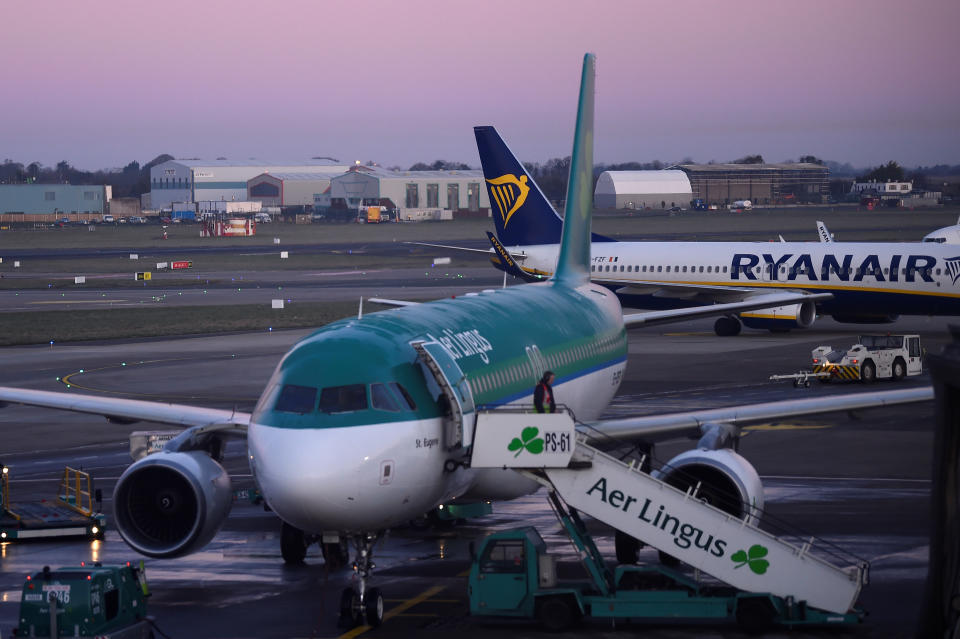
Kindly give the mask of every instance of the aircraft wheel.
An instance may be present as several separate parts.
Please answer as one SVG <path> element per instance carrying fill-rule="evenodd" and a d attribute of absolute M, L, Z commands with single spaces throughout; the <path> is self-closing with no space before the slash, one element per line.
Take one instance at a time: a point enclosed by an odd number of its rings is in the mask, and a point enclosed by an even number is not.
<path fill-rule="evenodd" d="M 367 625 L 375 628 L 381 625 L 383 618 L 383 599 L 381 589 L 374 587 L 366 591 L 364 606 Z"/>
<path fill-rule="evenodd" d="M 769 599 L 758 597 L 747 597 L 738 599 L 735 615 L 736 621 L 744 631 L 750 634 L 759 634 L 768 632 L 773 628 L 777 613 Z"/>
<path fill-rule="evenodd" d="M 636 564 L 638 560 L 638 553 L 640 546 L 640 542 L 631 536 L 616 529 L 615 534 L 615 543 L 616 557 L 618 564 Z"/>
<path fill-rule="evenodd" d="M 898 358 L 893 362 L 892 369 L 892 380 L 897 381 L 902 380 L 906 375 L 906 369 L 904 361 L 900 358 Z"/>
<path fill-rule="evenodd" d="M 567 629 L 571 627 L 576 619 L 576 614 L 569 598 L 553 596 L 543 599 L 538 603 L 537 610 L 537 618 L 545 629 L 554 632 L 559 632 Z"/>
<path fill-rule="evenodd" d="M 304 563 L 307 547 L 306 538 L 303 531 L 285 522 L 282 522 L 281 531 L 281 552 L 284 562 L 287 564 L 295 565 Z"/>
<path fill-rule="evenodd" d="M 867 360 L 862 364 L 860 373 L 861 381 L 865 384 L 870 384 L 876 381 L 876 368 L 874 364 L 871 360 Z"/>
<path fill-rule="evenodd" d="M 342 591 L 340 601 L 340 615 L 339 620 L 342 627 L 348 628 L 356 626 L 360 621 L 359 598 L 356 592 L 353 588 L 348 587 Z"/>

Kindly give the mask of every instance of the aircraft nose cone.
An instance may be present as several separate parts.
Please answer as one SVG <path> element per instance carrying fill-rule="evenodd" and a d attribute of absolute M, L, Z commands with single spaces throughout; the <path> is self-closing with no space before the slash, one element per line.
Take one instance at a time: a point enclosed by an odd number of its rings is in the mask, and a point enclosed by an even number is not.
<path fill-rule="evenodd" d="M 346 518 L 356 504 L 359 484 L 358 478 L 363 467 L 363 458 L 358 459 L 342 446 L 335 429 L 320 430 L 276 428 L 252 425 L 248 432 L 248 440 L 251 468 L 269 506 L 285 521 L 308 532 L 349 528 Z"/>

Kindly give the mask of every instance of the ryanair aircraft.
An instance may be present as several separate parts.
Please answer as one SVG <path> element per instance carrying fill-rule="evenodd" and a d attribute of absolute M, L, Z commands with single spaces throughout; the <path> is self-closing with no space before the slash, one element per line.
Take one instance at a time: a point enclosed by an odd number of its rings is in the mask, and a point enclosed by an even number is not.
<path fill-rule="evenodd" d="M 614 291 L 624 306 L 647 309 L 671 309 L 740 302 L 762 302 L 769 295 L 795 293 L 800 299 L 790 304 L 774 303 L 719 317 L 714 326 L 717 335 L 737 335 L 743 326 L 780 331 L 811 326 L 818 315 L 830 315 L 838 322 L 875 324 L 895 321 L 899 315 L 960 315 L 960 248 L 943 243 L 745 242 L 618 242 L 593 234 L 590 250 L 590 279 Z M 492 207 L 496 230 L 493 263 L 500 269 L 530 282 L 549 277 L 554 273 L 562 220 L 492 126 L 475 127 L 475 134 Z"/>
<path fill-rule="evenodd" d="M 548 368 L 555 373 L 555 396 L 573 412 L 591 436 L 624 443 L 682 437 L 701 438 L 697 448 L 669 460 L 660 479 L 699 483 L 732 498 L 729 513 L 746 518 L 762 505 L 763 490 L 755 469 L 733 449 L 736 425 L 746 421 L 931 399 L 931 388 L 857 394 L 610 421 L 595 421 L 620 386 L 628 354 L 622 305 L 608 288 L 588 281 L 601 262 L 590 256 L 594 56 L 586 56 L 584 65 L 565 221 L 548 281 L 398 308 L 331 323 L 301 340 L 282 357 L 252 413 L 90 395 L 0 387 L 0 404 L 13 403 L 102 415 L 117 423 L 144 421 L 187 427 L 161 451 L 136 461 L 122 474 L 114 489 L 114 521 L 123 539 L 137 552 L 156 558 L 178 557 L 204 548 L 225 522 L 232 501 L 230 479 L 222 465 L 223 437 L 246 437 L 251 471 L 268 505 L 282 520 L 280 550 L 286 563 L 303 562 L 308 544 L 321 543 L 327 563 L 342 565 L 347 540 L 355 547 L 358 591 L 348 588 L 342 594 L 340 611 L 345 621 L 379 625 L 384 615 L 380 588 L 369 588 L 374 547 L 384 532 L 452 500 L 510 499 L 534 492 L 540 485 L 508 469 L 472 469 L 469 454 L 478 407 L 530 406 L 535 385 Z M 702 308 L 632 315 L 628 325 L 639 325 L 702 312 Z M 524 217 L 521 201 L 508 227 Z M 732 302 L 730 312 L 750 306 Z M 796 293 L 780 293 L 786 304 Z"/>

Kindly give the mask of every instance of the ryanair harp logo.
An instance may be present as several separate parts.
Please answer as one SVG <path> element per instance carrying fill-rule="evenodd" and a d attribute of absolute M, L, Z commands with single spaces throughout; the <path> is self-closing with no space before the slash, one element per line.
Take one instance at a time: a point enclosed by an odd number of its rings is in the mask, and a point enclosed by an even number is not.
<path fill-rule="evenodd" d="M 497 178 L 487 180 L 491 196 L 497 207 L 503 220 L 504 228 L 508 224 L 511 217 L 524 203 L 530 189 L 527 184 L 528 178 L 525 174 L 519 178 L 512 174 L 506 174 Z"/>
<path fill-rule="evenodd" d="M 944 260 L 947 272 L 952 278 L 952 282 L 955 286 L 959 277 L 960 279 L 960 256 L 949 258 Z"/>

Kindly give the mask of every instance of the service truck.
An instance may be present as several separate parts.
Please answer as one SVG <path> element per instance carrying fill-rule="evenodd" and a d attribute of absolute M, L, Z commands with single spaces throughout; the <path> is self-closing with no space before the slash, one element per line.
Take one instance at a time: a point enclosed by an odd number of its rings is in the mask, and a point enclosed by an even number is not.
<path fill-rule="evenodd" d="M 810 607 L 805 602 L 761 592 L 745 592 L 732 587 L 704 583 L 664 565 L 618 565 L 612 575 L 575 510 L 567 509 L 551 494 L 555 511 L 584 564 L 588 579 L 558 580 L 556 555 L 550 554 L 539 532 L 530 526 L 493 533 L 483 540 L 478 551 L 471 548 L 473 559 L 469 575 L 468 590 L 471 615 L 537 619 L 547 630 L 558 631 L 568 628 L 581 618 L 643 620 L 681 620 L 700 623 L 710 620 L 724 623 L 735 622 L 749 632 L 764 632 L 774 628 L 833 624 L 848 625 L 862 622 L 863 612 L 855 609 L 844 614 L 831 613 Z"/>
<path fill-rule="evenodd" d="M 919 335 L 860 335 L 856 344 L 847 350 L 840 350 L 826 345 L 815 348 L 811 353 L 813 374 L 823 381 L 859 381 L 870 383 L 878 379 L 900 380 L 907 376 L 922 374 L 922 354 Z"/>

